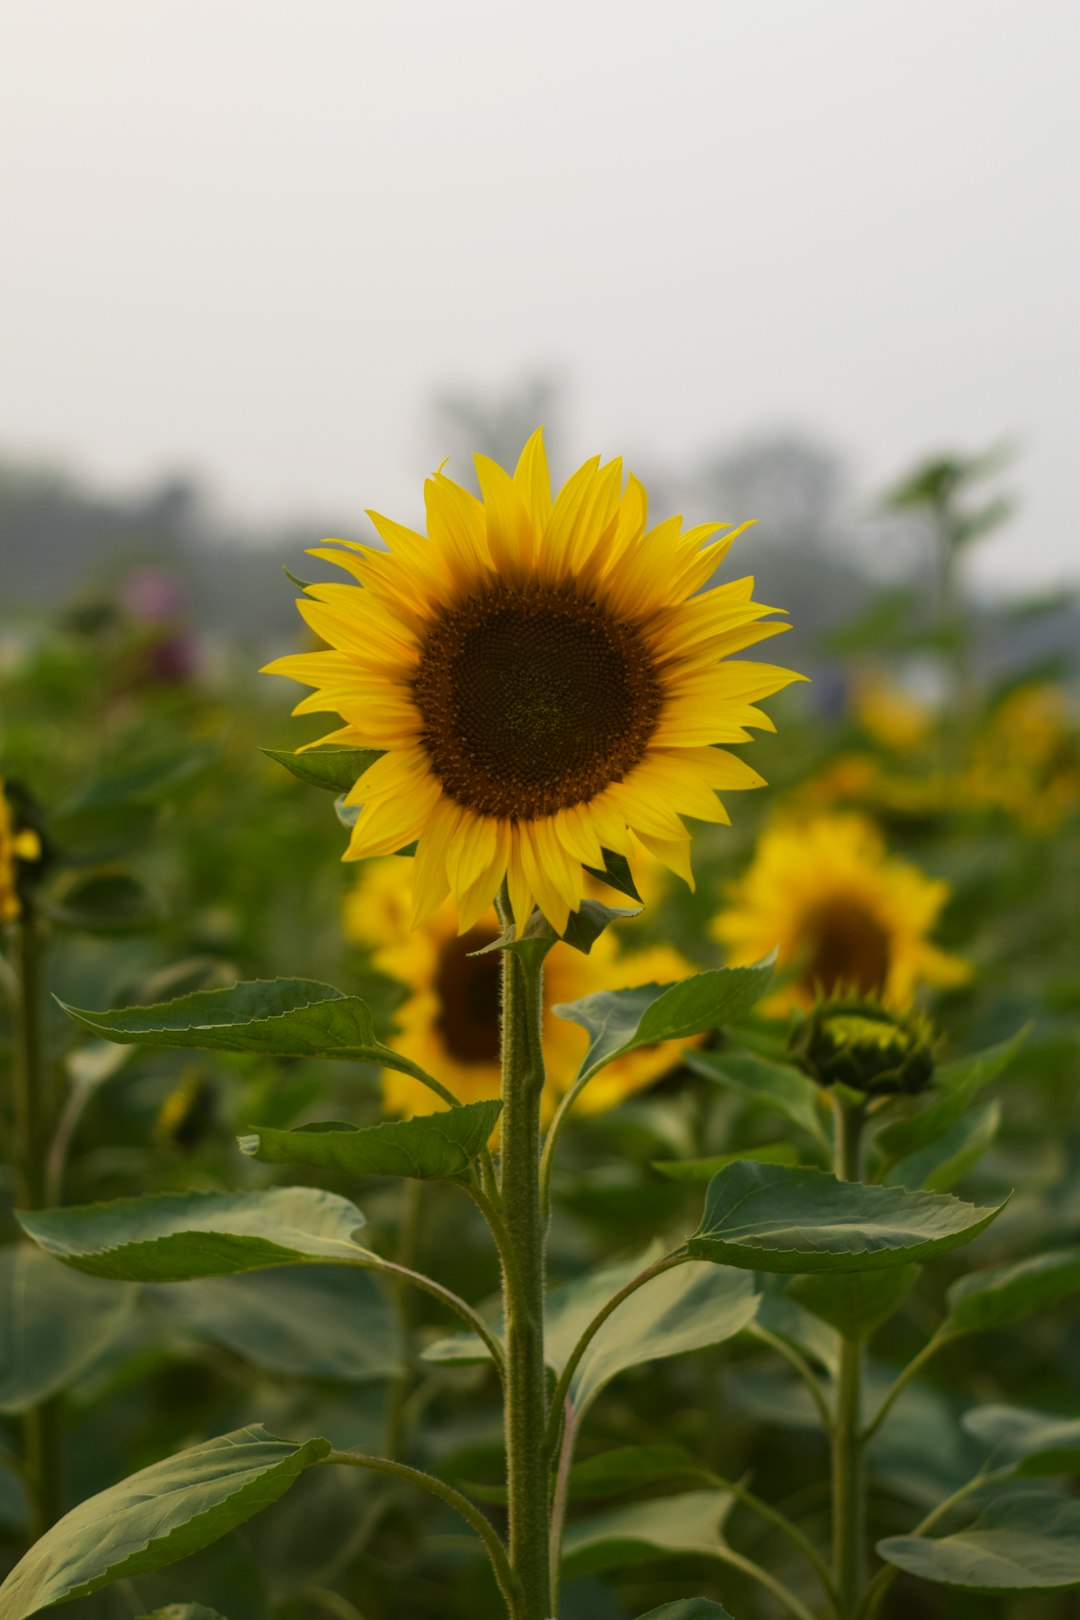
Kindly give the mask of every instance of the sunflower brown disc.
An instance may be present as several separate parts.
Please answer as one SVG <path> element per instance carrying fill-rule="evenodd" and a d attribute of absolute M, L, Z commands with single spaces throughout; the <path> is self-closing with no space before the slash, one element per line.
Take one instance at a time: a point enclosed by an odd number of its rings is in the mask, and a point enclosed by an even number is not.
<path fill-rule="evenodd" d="M 475 955 L 498 937 L 495 929 L 476 927 L 461 936 L 452 933 L 441 945 L 434 983 L 439 1009 L 435 1025 L 450 1055 L 459 1062 L 467 1064 L 498 1063 L 500 1055 L 501 961 L 500 954 Z"/>
<path fill-rule="evenodd" d="M 812 993 L 819 989 L 830 995 L 844 989 L 870 994 L 882 992 L 886 984 L 890 966 L 890 940 L 885 928 L 869 911 L 849 900 L 837 898 L 814 908 L 804 920 L 804 934 L 810 943 L 810 954 L 800 982 Z"/>
<path fill-rule="evenodd" d="M 427 633 L 412 689 L 425 726 L 421 740 L 447 795 L 477 813 L 511 819 L 542 817 L 589 799 L 621 779 L 644 757 L 661 713 L 661 686 L 638 629 L 577 592 L 573 585 L 512 587 L 501 583 L 446 610 Z"/>

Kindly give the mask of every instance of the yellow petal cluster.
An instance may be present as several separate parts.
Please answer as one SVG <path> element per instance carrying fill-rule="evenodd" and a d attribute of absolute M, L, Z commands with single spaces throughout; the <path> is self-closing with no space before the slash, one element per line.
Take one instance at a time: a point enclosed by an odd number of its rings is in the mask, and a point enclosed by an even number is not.
<path fill-rule="evenodd" d="M 776 947 L 780 964 L 792 964 L 797 976 L 768 1003 L 771 1011 L 811 1007 L 816 995 L 849 992 L 880 995 L 889 1006 L 904 1007 L 920 984 L 948 987 L 964 983 L 970 975 L 968 963 L 935 947 L 929 937 L 949 896 L 948 885 L 889 853 L 877 828 L 859 815 L 839 814 L 779 819 L 762 833 L 749 869 L 729 888 L 726 907 L 714 918 L 710 931 L 726 948 L 731 964 L 753 963 Z"/>
<path fill-rule="evenodd" d="M 724 745 L 750 741 L 752 728 L 775 729 L 758 703 L 800 677 L 787 670 L 730 656 L 788 628 L 752 597 L 752 578 L 705 589 L 738 531 L 716 523 L 683 531 L 678 517 L 649 528 L 646 491 L 618 462 L 587 461 L 553 498 L 540 430 L 527 442 L 513 475 L 483 456 L 476 457 L 480 499 L 438 471 L 425 485 L 426 535 L 371 512 L 382 546 L 329 541 L 312 553 L 341 567 L 353 582 L 309 585 L 297 606 L 325 649 L 278 659 L 267 668 L 315 688 L 295 713 L 333 712 L 345 723 L 318 741 L 381 751 L 346 797 L 357 813 L 345 859 L 391 854 L 415 842 L 413 925 L 422 923 L 453 895 L 462 932 L 477 925 L 505 879 L 519 930 L 536 906 L 560 933 L 584 894 L 584 866 L 602 866 L 605 848 L 633 861 L 653 857 L 691 883 L 689 819 L 728 822 L 717 792 L 760 786 L 761 777 Z"/>

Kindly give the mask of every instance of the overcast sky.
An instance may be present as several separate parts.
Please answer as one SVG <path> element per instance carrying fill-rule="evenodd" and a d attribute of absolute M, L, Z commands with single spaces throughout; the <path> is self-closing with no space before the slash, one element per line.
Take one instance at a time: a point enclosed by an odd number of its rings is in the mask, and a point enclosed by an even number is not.
<path fill-rule="evenodd" d="M 927 450 L 1017 439 L 1023 515 L 979 560 L 983 580 L 1043 584 L 1080 572 L 1076 501 L 1080 384 L 1080 206 L 1078 202 L 1080 7 L 1075 0 L 422 0 L 0 0 L 0 451 L 66 458 L 101 484 L 124 487 L 180 465 L 206 473 L 231 511 L 253 517 L 351 511 L 373 506 L 407 517 L 437 452 L 429 400 L 446 387 L 505 390 L 526 372 L 555 371 L 568 382 L 574 462 L 598 450 L 678 465 L 777 425 L 806 432 L 842 452 L 866 492 Z"/>

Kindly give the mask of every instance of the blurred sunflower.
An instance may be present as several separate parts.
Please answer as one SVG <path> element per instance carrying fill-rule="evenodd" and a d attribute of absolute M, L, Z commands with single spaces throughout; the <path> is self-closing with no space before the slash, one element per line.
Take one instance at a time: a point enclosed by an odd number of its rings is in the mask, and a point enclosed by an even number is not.
<path fill-rule="evenodd" d="M 452 904 L 446 900 L 420 928 L 410 933 L 410 877 L 405 859 L 371 861 L 345 899 L 344 926 L 347 938 L 369 950 L 373 965 L 406 987 L 408 995 L 396 1012 L 395 1049 L 438 1078 L 464 1103 L 497 1097 L 501 1090 L 499 1043 L 501 953 L 474 955 L 502 932 L 492 907 L 463 934 L 457 932 Z M 620 955 L 609 931 L 598 938 L 588 956 L 559 944 L 546 959 L 544 981 L 544 1048 L 548 1082 L 543 1105 L 546 1118 L 574 1079 L 588 1042 L 585 1030 L 549 1012 L 551 1007 L 618 984 L 629 986 L 680 979 L 695 970 L 673 949 L 663 944 Z M 633 1053 L 609 1065 L 583 1092 L 578 1105 L 580 1112 L 599 1111 L 644 1088 L 676 1065 L 679 1046 L 663 1044 Z M 444 1106 L 430 1090 L 404 1074 L 387 1070 L 382 1075 L 384 1109 L 389 1113 L 409 1115 L 433 1112 Z"/>
<path fill-rule="evenodd" d="M 350 572 L 360 584 L 310 584 L 297 607 L 328 648 L 280 658 L 266 668 L 316 688 L 293 712 L 337 712 L 347 723 L 319 741 L 382 751 L 345 797 L 358 812 L 345 859 L 393 853 L 415 841 L 413 925 L 421 924 L 453 894 L 462 933 L 475 927 L 505 879 L 519 930 L 536 905 L 559 933 L 582 900 L 585 866 L 602 866 L 605 847 L 632 859 L 647 852 L 691 883 L 689 818 L 728 822 L 717 791 L 760 786 L 758 773 L 718 745 L 750 741 L 750 728 L 775 729 L 756 702 L 801 677 L 773 666 L 728 657 L 788 627 L 762 618 L 775 610 L 752 600 L 752 578 L 703 591 L 738 531 L 714 523 L 682 532 L 679 517 L 647 529 L 647 493 L 632 475 L 624 488 L 621 461 L 585 463 L 553 500 L 541 431 L 526 443 L 513 477 L 486 457 L 476 456 L 481 500 L 439 473 L 426 482 L 427 536 L 370 512 L 386 550 L 346 541 L 312 551 Z"/>
<path fill-rule="evenodd" d="M 18 891 L 19 863 L 31 863 L 41 859 L 42 847 L 39 835 L 32 828 L 20 826 L 16 813 L 9 799 L 4 780 L 0 777 L 0 921 L 11 921 L 18 917 L 22 909 Z"/>
<path fill-rule="evenodd" d="M 852 694 L 851 705 L 855 719 L 872 742 L 893 752 L 910 753 L 928 740 L 932 732 L 933 716 L 931 710 L 897 683 L 877 669 L 863 674 L 855 683 Z"/>
<path fill-rule="evenodd" d="M 969 965 L 932 944 L 929 936 L 950 893 L 947 883 L 926 877 L 918 868 L 887 853 L 883 840 L 871 823 L 856 815 L 824 815 L 805 820 L 781 820 L 761 834 L 751 866 L 729 889 L 728 904 L 711 923 L 712 935 L 726 946 L 732 964 L 751 963 L 777 947 L 781 964 L 791 962 L 798 976 L 768 1001 L 772 1011 L 811 1007 L 818 993 L 879 995 L 892 1007 L 906 1006 L 919 983 L 948 987 L 967 981 Z"/>
<path fill-rule="evenodd" d="M 1061 688 L 1045 683 L 1033 683 L 1014 690 L 997 706 L 976 738 L 964 784 L 969 799 L 1003 810 L 1032 831 L 1054 831 L 1080 798 L 1080 741 L 1075 716 Z"/>

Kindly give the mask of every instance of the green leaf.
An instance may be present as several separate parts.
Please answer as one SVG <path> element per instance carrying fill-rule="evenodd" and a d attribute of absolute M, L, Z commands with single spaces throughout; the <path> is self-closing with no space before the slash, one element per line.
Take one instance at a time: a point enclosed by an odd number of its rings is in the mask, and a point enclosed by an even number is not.
<path fill-rule="evenodd" d="M 1080 1586 L 1080 1502 L 1051 1493 L 1038 1491 L 1004 1496 L 990 1503 L 970 1527 L 937 1540 L 912 1535 L 889 1538 L 878 1543 L 877 1550 L 886 1561 L 912 1575 L 951 1587 L 983 1593 L 1060 1591 Z"/>
<path fill-rule="evenodd" d="M 668 1180 L 694 1185 L 706 1185 L 719 1171 L 737 1160 L 746 1159 L 754 1162 L 795 1165 L 799 1162 L 799 1153 L 794 1145 L 781 1141 L 743 1150 L 739 1152 L 687 1160 L 654 1160 L 651 1167 Z"/>
<path fill-rule="evenodd" d="M 149 1301 L 170 1321 L 195 1337 L 221 1345 L 252 1364 L 286 1376 L 323 1378 L 355 1383 L 397 1376 L 401 1370 L 400 1336 L 394 1313 L 372 1277 L 361 1270 L 319 1266 L 267 1270 L 248 1274 L 157 1285 L 146 1290 Z"/>
<path fill-rule="evenodd" d="M 795 1277 L 787 1292 L 797 1303 L 851 1341 L 864 1342 L 898 1310 L 918 1279 L 920 1268 L 914 1265 L 904 1265 L 868 1272 L 820 1273 Z"/>
<path fill-rule="evenodd" d="M 30 1245 L 21 1243 L 0 1248 L 0 1412 L 23 1412 L 65 1389 L 84 1373 L 122 1336 L 132 1320 L 138 1290 L 115 1287 L 77 1274 Z"/>
<path fill-rule="evenodd" d="M 154 1610 L 151 1614 L 137 1618 L 139 1620 L 226 1620 L 219 1612 L 195 1603 L 176 1603 Z"/>
<path fill-rule="evenodd" d="M 705 971 L 670 985 L 651 984 L 620 990 L 601 992 L 552 1008 L 556 1015 L 585 1027 L 591 1040 L 578 1076 L 583 1079 L 624 1054 L 661 1041 L 682 1039 L 719 1027 L 744 1015 L 763 994 L 771 976 L 771 965 Z"/>
<path fill-rule="evenodd" d="M 257 1426 L 231 1432 L 154 1464 L 78 1506 L 37 1541 L 0 1587 L 0 1615 L 5 1620 L 20 1620 L 63 1601 L 88 1595 L 122 1577 L 142 1574 L 174 1562 L 212 1543 L 281 1497 L 302 1471 L 321 1460 L 331 1449 L 329 1441 L 316 1438 L 301 1445 L 281 1441 Z"/>
<path fill-rule="evenodd" d="M 873 1140 L 873 1147 L 890 1166 L 939 1140 L 965 1112 L 980 1089 L 1003 1073 L 1030 1032 L 1030 1023 L 1008 1040 L 983 1052 L 943 1066 L 937 1070 L 931 1103 L 919 1112 L 885 1125 Z"/>
<path fill-rule="evenodd" d="M 296 1187 L 245 1193 L 194 1192 L 156 1195 L 23 1214 L 18 1217 L 26 1233 L 46 1251 L 78 1269 L 99 1276 L 135 1281 L 176 1281 L 306 1262 L 363 1264 L 367 1253 L 353 1241 L 353 1235 L 364 1223 L 364 1216 L 345 1198 L 314 1188 Z"/>
<path fill-rule="evenodd" d="M 961 1420 L 963 1428 L 988 1449 L 987 1469 L 996 1469 L 1010 1463 L 1015 1464 L 1017 1473 L 1026 1476 L 1042 1476 L 1080 1472 L 1080 1418 L 1054 1415 L 1003 1404 L 992 1404 L 973 1409 L 965 1414 Z"/>
<path fill-rule="evenodd" d="M 99 934 L 134 932 L 152 925 L 162 916 L 162 908 L 158 899 L 132 874 L 123 871 L 82 874 L 65 889 L 60 897 L 49 902 L 47 907 L 50 920 L 65 928 Z"/>
<path fill-rule="evenodd" d="M 723 1546 L 723 1526 L 732 1505 L 732 1497 L 724 1491 L 708 1490 L 680 1494 L 614 1508 L 568 1528 L 563 1541 L 563 1571 L 567 1578 L 604 1572 L 664 1556 L 696 1556 L 715 1557 Z"/>
<path fill-rule="evenodd" d="M 585 867 L 586 871 L 600 882 L 635 901 L 640 906 L 644 903 L 636 886 L 631 868 L 625 857 L 609 850 L 603 849 L 604 864 L 602 868 Z"/>
<path fill-rule="evenodd" d="M 693 1598 L 680 1600 L 661 1606 L 640 1617 L 639 1620 L 732 1620 L 727 1610 L 709 1600 L 701 1598 Z"/>
<path fill-rule="evenodd" d="M 218 761 L 219 753 L 215 746 L 203 746 L 172 754 L 102 778 L 92 783 L 61 808 L 60 815 L 66 819 L 76 820 L 89 812 L 107 809 L 111 811 L 126 806 L 153 806 L 174 798 L 177 790 L 210 769 Z"/>
<path fill-rule="evenodd" d="M 969 1274 L 954 1283 L 947 1293 L 948 1314 L 942 1330 L 952 1336 L 1007 1326 L 1036 1313 L 1052 1309 L 1080 1289 L 1080 1245 L 1048 1252 L 1014 1264 Z"/>
<path fill-rule="evenodd" d="M 754 1054 L 724 1051 L 719 1053 L 688 1053 L 685 1062 L 693 1071 L 716 1084 L 733 1088 L 763 1108 L 783 1115 L 820 1145 L 827 1145 L 820 1118 L 817 1088 L 810 1079 L 792 1066 L 769 1061 Z"/>
<path fill-rule="evenodd" d="M 371 1012 L 363 1001 L 314 980 L 279 979 L 243 982 L 227 988 L 200 991 L 163 1003 L 104 1012 L 78 1009 L 59 1002 L 68 1015 L 95 1034 L 119 1043 L 291 1056 L 321 1057 L 372 1063 L 415 1075 L 416 1067 L 376 1039 Z"/>
<path fill-rule="evenodd" d="M 580 1361 L 570 1388 L 570 1403 L 581 1414 L 620 1371 L 656 1360 L 716 1345 L 738 1334 L 756 1315 L 758 1300 L 749 1275 L 692 1261 L 657 1275 L 621 1303 L 598 1331 Z M 551 1297 L 552 1333 L 560 1371 L 588 1321 L 583 1321 L 582 1298 L 589 1297 L 589 1318 L 621 1285 L 610 1286 L 611 1272 L 568 1286 Z M 647 1256 L 635 1262 L 634 1276 L 645 1267 Z"/>
<path fill-rule="evenodd" d="M 288 751 L 263 748 L 261 752 L 284 767 L 300 780 L 335 793 L 348 793 L 359 778 L 383 754 L 381 750 L 327 747 L 296 753 Z"/>
<path fill-rule="evenodd" d="M 689 1262 L 652 1278 L 620 1304 L 600 1329 L 584 1355 L 571 1384 L 570 1397 L 576 1412 L 583 1413 L 611 1379 L 632 1366 L 718 1344 L 742 1330 L 756 1313 L 757 1298 L 749 1276 Z M 642 1256 L 588 1274 L 552 1289 L 546 1307 L 545 1358 L 556 1375 L 562 1372 L 586 1328 L 611 1298 L 659 1257 L 654 1250 Z M 466 1364 L 487 1360 L 488 1353 L 481 1340 L 470 1334 L 452 1336 L 426 1347 L 422 1359 L 447 1364 Z"/>
<path fill-rule="evenodd" d="M 572 1465 L 569 1478 L 569 1497 L 571 1501 L 603 1500 L 626 1495 L 647 1487 L 678 1482 L 683 1484 L 703 1482 L 708 1471 L 681 1447 L 672 1445 L 619 1446 Z"/>
<path fill-rule="evenodd" d="M 253 1126 L 253 1134 L 238 1139 L 242 1152 L 269 1163 L 295 1163 L 318 1168 L 330 1168 L 357 1176 L 398 1176 L 419 1179 L 459 1179 L 468 1176 L 470 1164 L 485 1147 L 501 1112 L 502 1102 L 497 1099 L 468 1104 L 402 1121 L 387 1121 L 367 1128 L 331 1122 L 287 1130 Z"/>
<path fill-rule="evenodd" d="M 904 1264 L 966 1244 L 1005 1208 L 979 1209 L 949 1196 L 840 1181 L 821 1171 L 739 1161 L 722 1171 L 709 1186 L 703 1223 L 687 1244 L 696 1257 L 750 1269 L 786 1272 L 857 1271 Z"/>
<path fill-rule="evenodd" d="M 994 1140 L 1000 1127 L 1001 1107 L 999 1100 L 994 1099 L 967 1116 L 959 1119 L 934 1143 L 908 1156 L 888 1179 L 895 1184 L 941 1192 L 948 1191 L 967 1175 Z"/>
<path fill-rule="evenodd" d="M 532 913 L 519 937 L 514 927 L 509 926 L 493 941 L 472 954 L 478 956 L 501 951 L 510 951 L 531 957 L 541 963 L 554 943 L 561 941 L 587 955 L 598 937 L 613 923 L 634 918 L 640 914 L 642 907 L 638 905 L 632 908 L 613 908 L 593 899 L 582 899 L 578 911 L 570 913 L 565 930 L 560 935 L 538 909 Z"/>

